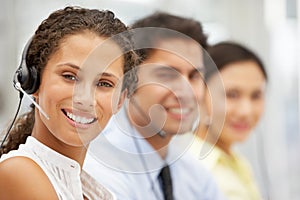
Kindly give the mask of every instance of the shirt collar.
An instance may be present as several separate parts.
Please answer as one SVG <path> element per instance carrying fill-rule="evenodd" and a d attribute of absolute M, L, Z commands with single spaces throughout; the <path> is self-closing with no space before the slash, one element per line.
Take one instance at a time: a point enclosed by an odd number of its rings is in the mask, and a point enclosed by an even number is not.
<path fill-rule="evenodd" d="M 76 173 L 80 174 L 81 167 L 80 166 L 78 162 L 74 160 L 59 153 L 40 142 L 35 138 L 31 136 L 29 136 L 26 141 L 25 146 L 26 144 L 26 148 L 32 149 L 34 154 L 36 154 L 37 157 L 43 158 L 47 158 L 47 161 L 52 163 L 53 164 L 54 164 L 61 169 L 67 170 L 71 170 L 76 171 Z"/>

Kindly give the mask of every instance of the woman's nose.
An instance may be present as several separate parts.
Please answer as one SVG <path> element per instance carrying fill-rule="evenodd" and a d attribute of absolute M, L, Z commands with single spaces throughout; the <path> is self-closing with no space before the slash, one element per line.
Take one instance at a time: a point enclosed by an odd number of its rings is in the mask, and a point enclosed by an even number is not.
<path fill-rule="evenodd" d="M 90 86 L 90 84 L 84 83 L 77 83 L 74 89 L 73 97 L 73 101 L 74 105 L 81 106 L 81 108 L 84 108 L 89 109 L 95 105 L 94 91 L 93 87 Z"/>

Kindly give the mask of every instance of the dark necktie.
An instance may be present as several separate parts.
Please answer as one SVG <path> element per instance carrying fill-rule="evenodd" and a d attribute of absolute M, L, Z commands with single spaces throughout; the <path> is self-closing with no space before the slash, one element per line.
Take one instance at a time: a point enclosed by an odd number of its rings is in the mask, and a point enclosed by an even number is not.
<path fill-rule="evenodd" d="M 162 168 L 160 174 L 159 173 L 159 177 L 161 180 L 162 184 L 162 188 L 165 200 L 171 200 L 175 199 L 173 197 L 172 180 L 169 167 L 167 164 L 166 166 Z"/>

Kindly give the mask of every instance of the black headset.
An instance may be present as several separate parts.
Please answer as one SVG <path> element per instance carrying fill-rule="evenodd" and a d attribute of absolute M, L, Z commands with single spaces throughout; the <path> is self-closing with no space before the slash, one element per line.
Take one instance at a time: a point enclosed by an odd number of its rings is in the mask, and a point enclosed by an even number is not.
<path fill-rule="evenodd" d="M 37 70 L 36 66 L 27 66 L 26 59 L 26 58 L 30 44 L 31 46 L 32 39 L 32 37 L 26 44 L 22 53 L 22 57 L 21 62 L 14 76 L 13 83 L 14 87 L 18 90 L 18 89 L 16 86 L 17 83 L 20 83 L 21 88 L 27 93 L 30 94 L 32 94 L 36 92 L 38 88 L 40 83 L 40 79 L 39 74 Z"/>
<path fill-rule="evenodd" d="M 23 50 L 22 55 L 21 62 L 13 77 L 13 84 L 16 89 L 20 92 L 20 98 L 17 110 L 11 124 L 10 125 L 0 145 L 0 148 L 2 148 L 4 144 L 15 121 L 20 109 L 23 96 L 22 90 L 28 94 L 32 94 L 36 92 L 39 87 L 40 81 L 39 73 L 38 72 L 36 66 L 27 67 L 26 58 L 29 47 L 31 45 L 32 39 L 32 37 L 26 44 Z"/>

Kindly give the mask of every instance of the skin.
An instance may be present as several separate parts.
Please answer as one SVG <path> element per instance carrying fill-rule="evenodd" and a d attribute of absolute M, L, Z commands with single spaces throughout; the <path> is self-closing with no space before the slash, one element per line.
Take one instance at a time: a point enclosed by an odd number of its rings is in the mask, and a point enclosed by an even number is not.
<path fill-rule="evenodd" d="M 210 133 L 219 136 L 216 145 L 230 155 L 231 148 L 233 144 L 244 141 L 246 139 L 257 124 L 264 110 L 266 81 L 264 76 L 258 65 L 253 61 L 242 61 L 226 65 L 220 72 L 221 77 L 223 81 L 225 92 L 221 92 L 220 85 L 217 80 L 217 74 L 213 75 L 208 82 L 209 88 L 211 93 L 220 93 L 218 94 L 214 94 L 216 98 L 212 101 L 208 92 L 206 94 L 206 101 L 208 115 L 213 116 L 213 120 L 210 126 Z M 225 121 L 219 135 L 219 126 L 218 121 Z M 226 103 L 225 107 L 217 105 L 222 105 L 222 101 Z M 225 118 L 224 120 L 224 114 L 225 112 Z"/>
<path fill-rule="evenodd" d="M 202 52 L 200 46 L 192 41 L 179 39 L 170 39 L 158 43 L 158 47 L 143 63 L 139 69 L 138 73 L 139 79 L 138 86 L 129 105 L 128 113 L 133 125 L 157 151 L 166 146 L 170 140 L 174 135 L 183 133 L 191 130 L 192 124 L 195 120 L 198 114 L 197 104 L 203 99 L 204 84 L 201 73 L 198 72 L 203 70 Z M 156 133 L 161 129 L 167 133 L 164 139 Z M 165 157 L 166 152 L 158 151 L 162 157 Z M 148 116 L 144 117 L 139 110 L 139 109 Z"/>
<path fill-rule="evenodd" d="M 113 106 L 112 99 L 117 97 L 116 110 L 121 106 L 125 94 L 120 95 L 120 82 L 123 75 L 123 56 L 113 60 L 108 66 L 99 59 L 103 56 L 112 52 L 117 52 L 121 54 L 119 49 L 115 44 L 111 44 L 109 49 L 105 51 L 98 50 L 91 53 L 98 45 L 106 39 L 89 32 L 85 32 L 65 37 L 58 50 L 51 56 L 42 74 L 39 90 L 34 95 L 36 100 L 49 116 L 51 120 L 47 120 L 36 108 L 35 113 L 35 120 L 32 136 L 44 144 L 58 152 L 76 161 L 82 166 L 87 149 L 86 146 L 91 140 L 99 134 L 108 121 L 114 111 Z M 30 159 L 22 157 L 12 157 L 0 163 L 0 199 L 58 199 L 52 185 L 43 171 L 35 162 Z M 66 115 L 67 112 L 77 116 L 85 117 L 85 120 L 91 120 L 91 123 L 84 123 L 76 122 Z M 89 55 L 92 61 L 85 61 Z M 93 62 L 97 56 L 98 56 L 98 62 Z"/>

